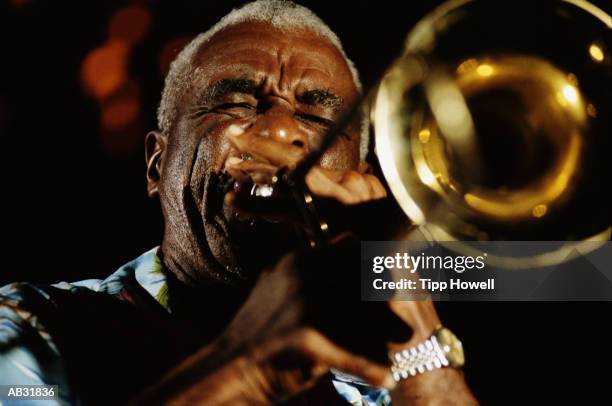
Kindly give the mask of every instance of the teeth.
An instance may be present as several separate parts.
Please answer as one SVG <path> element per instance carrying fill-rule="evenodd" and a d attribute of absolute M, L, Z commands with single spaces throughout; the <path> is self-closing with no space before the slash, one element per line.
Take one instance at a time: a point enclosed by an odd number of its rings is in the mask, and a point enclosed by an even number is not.
<path fill-rule="evenodd" d="M 262 197 L 268 197 L 272 195 L 274 190 L 272 186 L 268 184 L 265 184 L 261 185 L 253 185 L 253 187 L 251 191 L 251 195 L 253 196 Z"/>

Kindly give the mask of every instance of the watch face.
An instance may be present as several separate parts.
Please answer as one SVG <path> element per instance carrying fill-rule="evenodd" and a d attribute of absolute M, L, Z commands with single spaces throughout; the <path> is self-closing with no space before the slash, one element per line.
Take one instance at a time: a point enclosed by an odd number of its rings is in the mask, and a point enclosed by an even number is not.
<path fill-rule="evenodd" d="M 461 342 L 449 329 L 442 327 L 435 334 L 437 339 L 452 367 L 461 367 L 465 364 L 465 359 L 462 344 Z"/>

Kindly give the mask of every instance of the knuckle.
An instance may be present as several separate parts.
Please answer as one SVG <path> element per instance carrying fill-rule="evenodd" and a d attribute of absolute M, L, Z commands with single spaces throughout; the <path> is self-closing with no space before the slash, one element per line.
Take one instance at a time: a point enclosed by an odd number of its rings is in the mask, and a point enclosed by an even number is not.
<path fill-rule="evenodd" d="M 369 174 L 365 174 L 364 176 L 367 181 L 373 186 L 376 186 L 381 185 L 379 180 L 376 176 Z"/>
<path fill-rule="evenodd" d="M 343 181 L 343 183 L 349 184 L 353 184 L 358 183 L 362 181 L 362 175 L 355 171 L 348 171 L 345 175 Z"/>
<path fill-rule="evenodd" d="M 366 175 L 366 178 L 369 183 L 374 197 L 385 197 L 386 195 L 386 190 L 379 179 L 376 176 L 372 175 Z"/>
<path fill-rule="evenodd" d="M 305 347 L 310 347 L 317 343 L 319 337 L 317 332 L 312 328 L 308 327 L 304 327 L 299 329 L 295 337 L 299 344 Z"/>
<path fill-rule="evenodd" d="M 338 197 L 340 201 L 344 204 L 351 205 L 360 203 L 360 201 L 359 197 L 355 196 L 352 194 L 347 194 L 345 195 L 343 194 Z"/>

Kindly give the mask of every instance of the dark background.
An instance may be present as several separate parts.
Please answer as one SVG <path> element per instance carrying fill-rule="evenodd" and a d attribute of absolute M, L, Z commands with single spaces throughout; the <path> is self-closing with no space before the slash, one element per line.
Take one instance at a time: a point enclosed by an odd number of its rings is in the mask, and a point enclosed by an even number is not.
<path fill-rule="evenodd" d="M 24 0 L 1 0 L 0 5 L 0 194 L 2 205 L 0 216 L 0 285 L 17 280 L 45 282 L 105 277 L 124 263 L 161 242 L 162 223 L 157 203 L 146 199 L 142 142 L 147 131 L 155 128 L 155 114 L 168 61 L 176 49 L 195 34 L 206 29 L 241 1 L 105 1 L 71 2 Z M 463 339 L 468 359 L 466 374 L 473 389 L 484 404 L 612 404 L 609 369 L 612 361 L 609 303 L 446 303 L 438 305 L 444 321 Z M 374 81 L 400 47 L 404 36 L 418 19 L 440 2 L 426 1 L 385 2 L 369 0 L 337 2 L 327 1 L 301 1 L 320 15 L 343 40 L 348 55 L 356 62 L 366 86 Z M 108 57 L 100 57 L 125 48 L 112 45 L 127 39 L 129 46 L 123 57 L 125 71 L 108 65 Z M 109 71 L 125 72 L 127 79 L 113 81 Z M 355 326 L 358 331 L 376 334 L 376 327 Z M 135 18 L 133 26 L 121 22 L 126 15 Z M 598 1 L 599 5 L 610 12 L 610 2 Z M 91 80 L 90 70 L 101 75 L 99 81 Z"/>

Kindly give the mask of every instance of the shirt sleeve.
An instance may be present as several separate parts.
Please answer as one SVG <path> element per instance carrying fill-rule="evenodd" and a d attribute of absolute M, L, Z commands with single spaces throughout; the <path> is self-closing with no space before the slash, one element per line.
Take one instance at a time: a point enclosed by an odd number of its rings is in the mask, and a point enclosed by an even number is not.
<path fill-rule="evenodd" d="M 14 405 L 66 405 L 79 403 L 71 395 L 66 373 L 62 359 L 52 339 L 40 322 L 38 314 L 51 311 L 54 306 L 44 291 L 30 284 L 13 284 L 0 288 L 0 385 L 58 385 L 58 399 L 46 401 L 32 400 L 11 401 L 6 399 L 0 399 L 0 406 Z"/>

